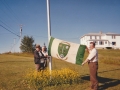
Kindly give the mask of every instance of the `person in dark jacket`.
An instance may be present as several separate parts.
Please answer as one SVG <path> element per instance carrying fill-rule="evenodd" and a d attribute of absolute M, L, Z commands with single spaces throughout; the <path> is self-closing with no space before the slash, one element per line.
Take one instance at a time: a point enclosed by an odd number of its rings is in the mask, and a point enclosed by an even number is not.
<path fill-rule="evenodd" d="M 34 61 L 36 68 L 37 72 L 38 70 L 39 72 L 41 67 L 40 66 L 40 60 L 46 58 L 46 56 L 42 55 L 39 54 L 41 53 L 42 54 L 40 45 L 36 45 L 36 50 L 34 52 Z"/>

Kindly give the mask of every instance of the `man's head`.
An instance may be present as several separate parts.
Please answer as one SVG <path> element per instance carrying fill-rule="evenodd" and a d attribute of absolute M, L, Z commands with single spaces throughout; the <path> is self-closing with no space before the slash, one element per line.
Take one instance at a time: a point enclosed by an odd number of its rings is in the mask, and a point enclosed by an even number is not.
<path fill-rule="evenodd" d="M 40 45 L 36 45 L 36 50 L 38 51 L 42 50 L 41 49 Z"/>
<path fill-rule="evenodd" d="M 96 48 L 95 47 L 95 43 L 94 42 L 90 42 L 90 49 Z"/>
<path fill-rule="evenodd" d="M 46 47 L 44 45 L 42 48 L 43 53 L 45 50 L 46 52 Z"/>

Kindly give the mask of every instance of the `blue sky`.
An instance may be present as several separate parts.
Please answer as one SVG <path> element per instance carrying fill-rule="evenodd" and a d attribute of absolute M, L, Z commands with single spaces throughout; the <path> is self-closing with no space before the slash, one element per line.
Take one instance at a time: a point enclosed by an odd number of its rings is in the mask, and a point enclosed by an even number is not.
<path fill-rule="evenodd" d="M 61 39 L 66 40 L 71 42 L 80 43 L 79 38 L 83 35 L 87 33 L 93 32 L 97 32 L 101 31 L 107 33 L 107 32 L 120 33 L 120 0 L 50 0 L 50 4 L 51 22 L 51 32 L 52 36 Z M 1 25 L 15 33 L 19 35 L 20 30 L 20 26 L 22 23 L 23 27 L 23 36 L 26 35 L 33 36 L 35 43 L 39 44 L 42 46 L 45 41 L 46 45 L 48 41 L 47 36 L 48 36 L 47 29 L 47 17 L 46 0 L 0 0 L 0 25 Z M 20 43 L 19 41 L 19 37 L 11 33 L 4 29 L 5 28 L 0 27 L 0 53 L 10 51 L 10 50 L 18 52 Z M 16 38 L 16 45 L 13 47 L 14 42 L 14 38 Z"/>

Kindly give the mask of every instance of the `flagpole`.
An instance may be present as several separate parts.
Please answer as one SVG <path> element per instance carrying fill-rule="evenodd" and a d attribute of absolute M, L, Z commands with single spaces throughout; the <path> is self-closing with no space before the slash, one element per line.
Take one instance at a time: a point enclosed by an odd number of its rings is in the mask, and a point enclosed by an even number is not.
<path fill-rule="evenodd" d="M 47 0 L 47 16 L 48 28 L 48 42 L 49 42 L 51 35 L 51 27 L 50 14 L 50 4 L 49 0 Z"/>
<path fill-rule="evenodd" d="M 48 45 L 50 40 L 51 34 L 51 27 L 50 14 L 50 4 L 49 0 L 45 0 L 47 1 L 47 18 L 48 30 Z M 50 73 L 51 75 L 52 65 L 52 57 L 50 55 L 49 60 L 49 67 Z M 51 77 L 50 78 L 51 80 Z"/>

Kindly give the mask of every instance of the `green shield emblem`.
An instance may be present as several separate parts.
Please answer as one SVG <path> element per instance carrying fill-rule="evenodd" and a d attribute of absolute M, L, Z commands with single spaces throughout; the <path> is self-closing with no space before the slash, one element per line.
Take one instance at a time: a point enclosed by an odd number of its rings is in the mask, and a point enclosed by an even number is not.
<path fill-rule="evenodd" d="M 70 44 L 66 42 L 63 42 L 59 43 L 58 49 L 58 53 L 61 58 L 64 58 L 68 53 L 70 46 Z"/>

